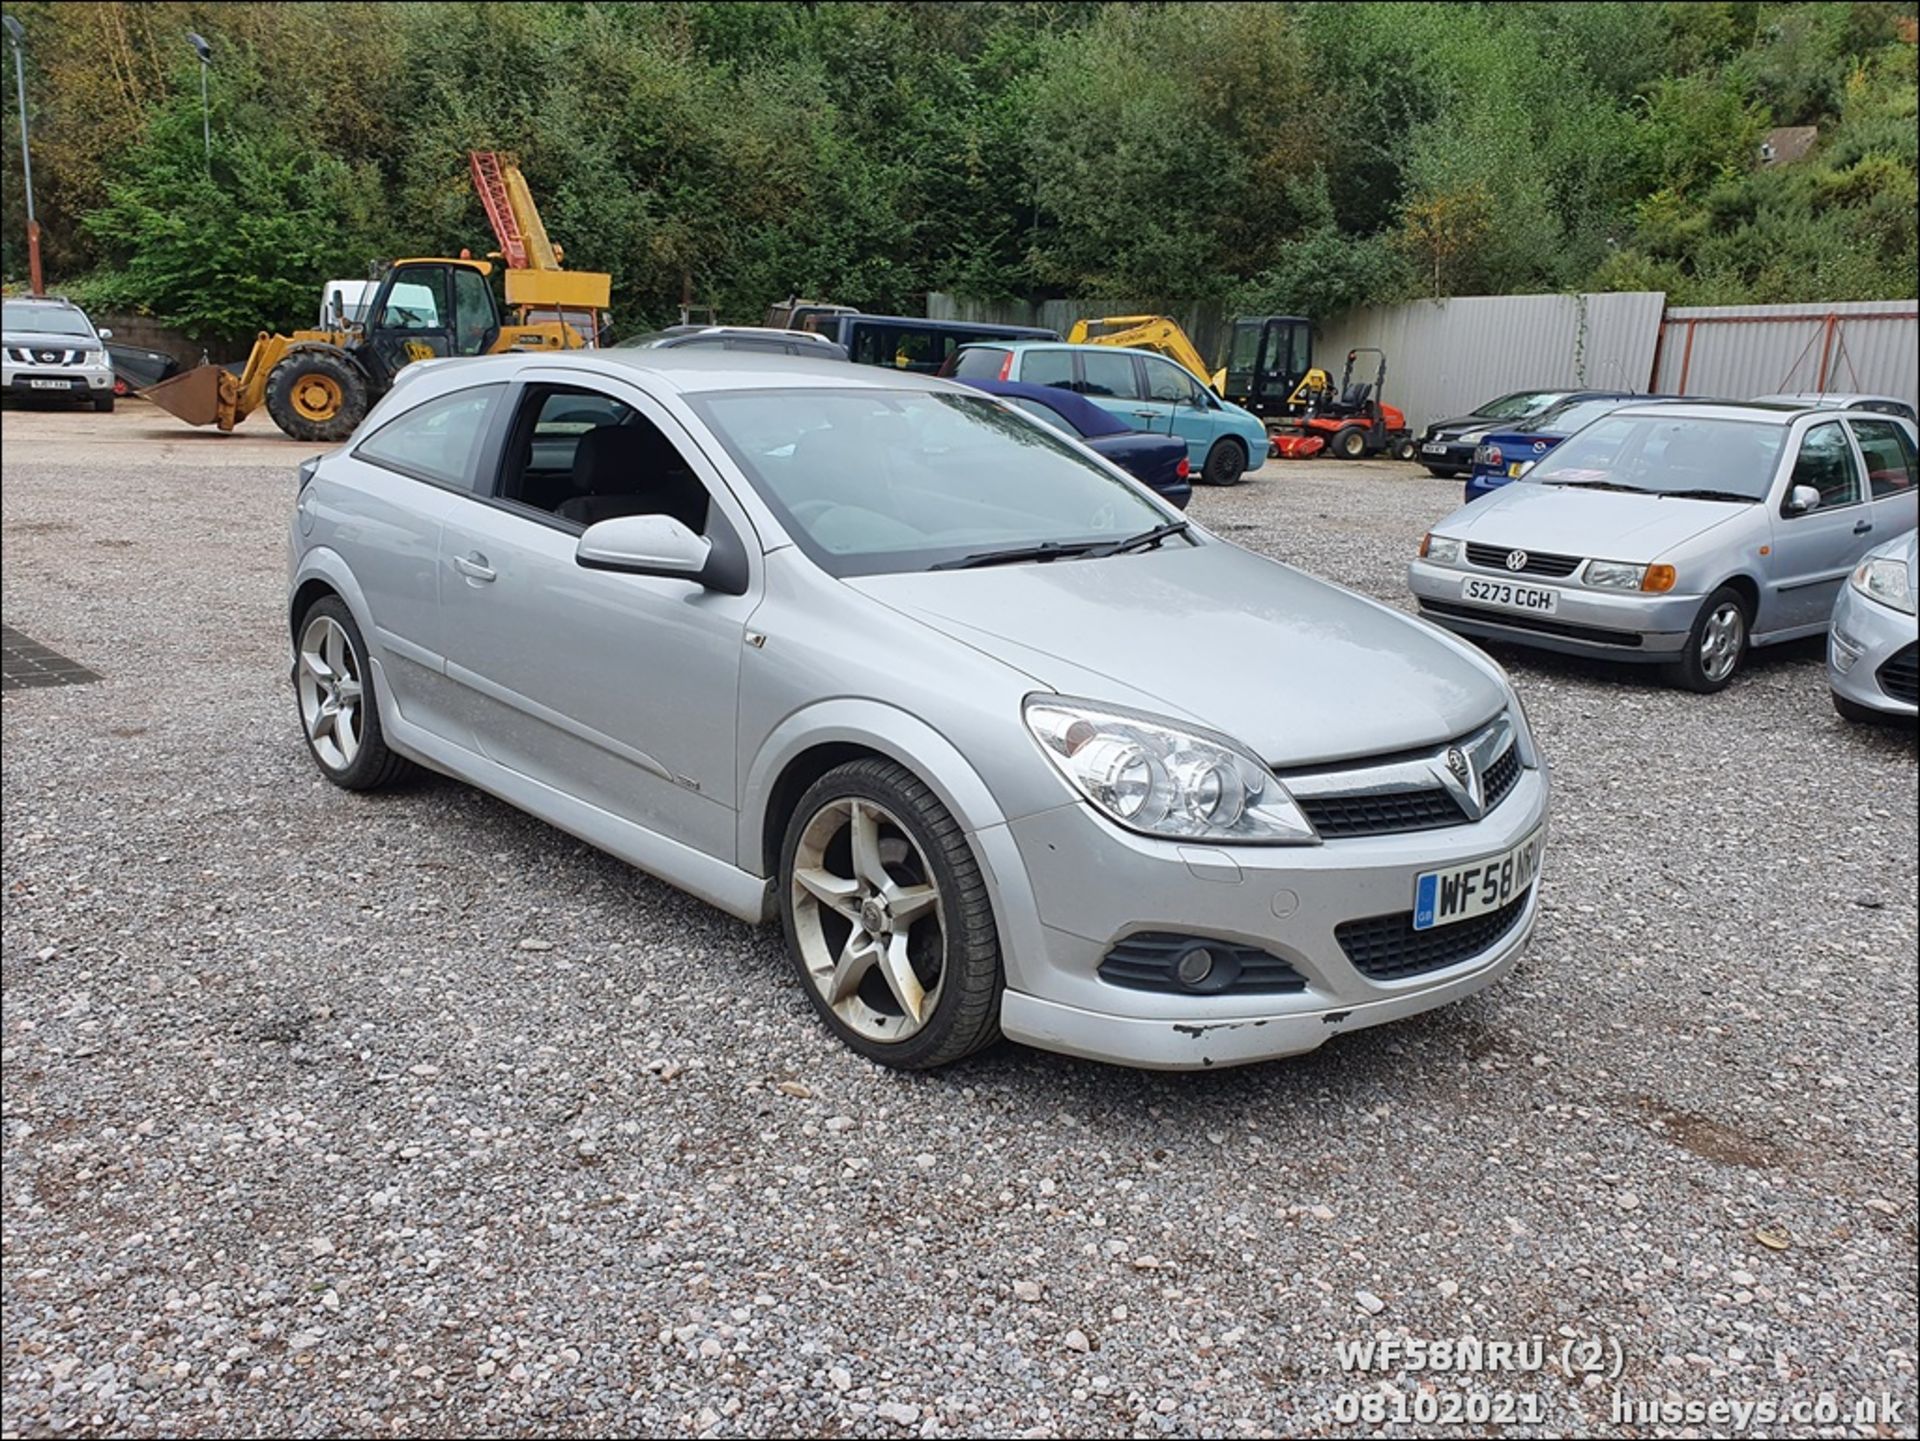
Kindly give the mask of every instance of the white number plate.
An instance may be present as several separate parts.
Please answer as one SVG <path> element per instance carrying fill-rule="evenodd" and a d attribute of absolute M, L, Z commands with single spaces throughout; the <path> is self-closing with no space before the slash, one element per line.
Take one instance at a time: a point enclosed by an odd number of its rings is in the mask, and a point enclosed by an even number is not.
<path fill-rule="evenodd" d="M 68 380 L 52 379 L 30 379 L 29 388 L 67 390 L 71 388 L 71 384 Z"/>
<path fill-rule="evenodd" d="M 1551 588 L 1469 577 L 1462 582 L 1462 600 L 1499 608 L 1551 615 L 1557 610 L 1559 591 Z"/>
<path fill-rule="evenodd" d="M 1544 832 L 1537 831 L 1519 845 L 1502 854 L 1460 867 L 1420 874 L 1416 879 L 1413 929 L 1424 930 L 1472 919 L 1500 908 L 1525 893 L 1537 877 Z"/>
<path fill-rule="evenodd" d="M 1449 448 L 1445 443 L 1437 442 L 1424 443 L 1421 450 L 1426 454 L 1445 454 Z"/>

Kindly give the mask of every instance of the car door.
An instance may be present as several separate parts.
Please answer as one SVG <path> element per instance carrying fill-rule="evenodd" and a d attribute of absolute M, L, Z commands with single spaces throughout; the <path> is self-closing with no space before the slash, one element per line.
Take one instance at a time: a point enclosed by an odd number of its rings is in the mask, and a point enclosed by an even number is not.
<path fill-rule="evenodd" d="M 365 637 L 400 718 L 440 734 L 448 732 L 456 707 L 446 681 L 438 557 L 443 524 L 472 501 L 487 432 L 505 401 L 508 386 L 498 382 L 445 392 L 383 417 L 381 423 L 353 446 L 343 465 L 333 466 L 301 492 L 295 519 L 307 548 L 326 547 L 341 555 L 358 585 L 365 607 Z"/>
<path fill-rule="evenodd" d="M 663 406 L 631 384 L 568 371 L 523 371 L 509 424 L 503 427 L 490 492 L 473 500 L 443 527 L 440 558 L 448 678 L 461 691 L 472 748 L 533 781 L 709 855 L 732 855 L 737 801 L 736 714 L 741 648 L 759 584 L 743 596 L 722 595 L 691 581 L 591 569 L 576 563 L 576 546 L 586 526 L 562 514 L 576 490 L 552 481 L 566 452 L 577 455 L 589 431 L 631 428 L 649 454 L 614 479 L 646 491 L 669 470 L 703 499 L 709 536 L 725 525 L 743 542 L 754 533 L 716 471 Z M 660 508 L 648 500 L 625 513 Z M 529 484 L 528 463 L 542 472 Z"/>
<path fill-rule="evenodd" d="M 1221 428 L 1221 414 L 1209 405 L 1198 381 L 1182 366 L 1157 356 L 1140 356 L 1137 361 L 1144 369 L 1146 404 L 1156 412 L 1153 421 L 1144 427 L 1182 439 L 1187 443 L 1190 462 L 1195 468 L 1203 467 Z"/>
<path fill-rule="evenodd" d="M 1916 448 L 1912 430 L 1899 420 L 1877 416 L 1848 419 L 1864 463 L 1870 507 L 1875 522 L 1871 540 L 1875 544 L 1914 528 L 1920 519 L 1920 469 L 1916 465 Z"/>
<path fill-rule="evenodd" d="M 1827 622 L 1840 586 L 1861 554 L 1875 543 L 1876 526 L 1866 496 L 1859 456 L 1844 423 L 1837 420 L 1814 423 L 1804 432 L 1780 495 L 1776 498 L 1771 555 L 1767 558 L 1775 605 L 1758 627 L 1768 632 L 1821 626 Z M 1795 489 L 1806 485 L 1819 493 L 1820 503 L 1811 510 L 1794 514 L 1789 503 Z"/>
<path fill-rule="evenodd" d="M 1146 400 L 1133 353 L 1122 349 L 1089 348 L 1075 352 L 1077 363 L 1077 390 L 1133 429 L 1151 429 L 1158 413 Z M 1160 433 L 1167 433 L 1163 424 Z"/>

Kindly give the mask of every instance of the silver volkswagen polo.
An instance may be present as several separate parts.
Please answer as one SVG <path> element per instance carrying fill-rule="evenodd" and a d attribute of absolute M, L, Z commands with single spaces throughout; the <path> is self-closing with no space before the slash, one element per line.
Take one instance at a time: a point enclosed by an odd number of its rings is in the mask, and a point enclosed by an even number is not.
<path fill-rule="evenodd" d="M 1424 538 L 1407 578 L 1423 615 L 1464 635 L 1663 666 L 1673 683 L 1702 692 L 1720 691 L 1732 680 L 1750 648 L 1824 633 L 1841 587 L 1866 551 L 1916 525 L 1916 442 L 1913 422 L 1888 416 L 1757 404 L 1668 404 L 1618 409 L 1575 434 L 1514 483 L 1451 514 Z"/>
<path fill-rule="evenodd" d="M 1282 1056 L 1476 992 L 1516 963 L 1535 920 L 1549 783 L 1504 673 L 1475 649 L 1405 615 L 1214 538 L 1095 455 L 988 396 L 939 380 L 798 358 L 666 348 L 497 357 L 413 365 L 347 445 L 304 466 L 293 520 L 288 620 L 298 712 L 315 764 L 339 786 L 370 789 L 420 764 L 475 785 L 742 918 L 781 922 L 800 984 L 825 1023 L 859 1053 L 896 1067 L 934 1067 L 1005 1036 L 1101 1060 L 1173 1069 Z"/>

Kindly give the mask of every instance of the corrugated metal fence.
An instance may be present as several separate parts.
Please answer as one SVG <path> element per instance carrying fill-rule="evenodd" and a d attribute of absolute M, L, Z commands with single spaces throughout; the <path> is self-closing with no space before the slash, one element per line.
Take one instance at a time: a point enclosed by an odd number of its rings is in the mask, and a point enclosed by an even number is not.
<path fill-rule="evenodd" d="M 1920 306 L 1910 300 L 1732 307 L 1677 307 L 1665 311 L 1651 389 L 1659 392 L 1736 398 L 1776 392 L 1858 391 L 1890 395 L 1920 404 Z"/>
<path fill-rule="evenodd" d="M 1387 400 L 1404 410 L 1414 428 L 1460 413 L 1509 390 L 1561 386 L 1739 398 L 1786 390 L 1874 392 L 1920 404 L 1920 305 L 1911 300 L 1667 309 L 1661 292 L 1447 298 L 1344 312 L 1317 325 L 1315 358 L 1338 378 L 1348 350 L 1372 346 L 1388 352 Z M 929 317 L 1046 325 L 1064 335 L 1077 318 L 1156 311 L 1158 307 L 1131 302 L 982 303 L 937 293 L 928 296 Z M 1210 361 L 1224 357 L 1231 319 L 1218 305 L 1189 305 L 1171 311 Z M 1371 376 L 1372 366 L 1356 362 L 1356 374 Z"/>

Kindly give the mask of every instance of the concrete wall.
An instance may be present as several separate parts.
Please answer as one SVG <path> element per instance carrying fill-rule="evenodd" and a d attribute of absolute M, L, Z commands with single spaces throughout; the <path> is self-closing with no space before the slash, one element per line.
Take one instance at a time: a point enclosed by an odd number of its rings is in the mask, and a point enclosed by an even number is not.
<path fill-rule="evenodd" d="M 113 330 L 113 343 L 165 352 L 175 357 L 184 369 L 199 365 L 204 347 L 183 332 L 167 328 L 151 318 L 130 313 L 89 312 L 95 325 Z M 218 363 L 233 358 L 220 353 L 220 347 L 213 347 L 211 358 Z"/>

